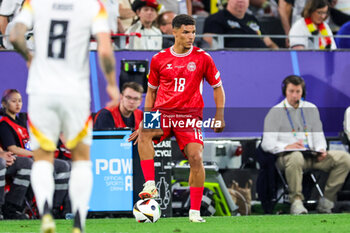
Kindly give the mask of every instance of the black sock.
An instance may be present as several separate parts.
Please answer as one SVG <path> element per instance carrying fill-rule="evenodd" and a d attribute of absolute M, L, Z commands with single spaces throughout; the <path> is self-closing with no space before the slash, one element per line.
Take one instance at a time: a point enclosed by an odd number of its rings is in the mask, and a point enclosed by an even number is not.
<path fill-rule="evenodd" d="M 75 213 L 74 222 L 74 228 L 79 228 L 82 232 L 82 228 L 80 219 L 80 215 L 79 210 Z"/>

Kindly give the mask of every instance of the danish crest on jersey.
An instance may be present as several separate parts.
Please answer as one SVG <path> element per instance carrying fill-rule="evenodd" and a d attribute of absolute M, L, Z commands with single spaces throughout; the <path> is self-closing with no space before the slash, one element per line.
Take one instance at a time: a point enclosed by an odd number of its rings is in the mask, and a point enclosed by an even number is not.
<path fill-rule="evenodd" d="M 192 72 L 196 70 L 196 64 L 193 62 L 189 62 L 187 66 L 187 69 Z"/>
<path fill-rule="evenodd" d="M 144 129 L 160 129 L 161 127 L 160 120 L 161 122 L 161 114 L 158 109 L 155 113 L 155 111 L 151 112 L 144 112 L 144 121 L 143 125 Z"/>

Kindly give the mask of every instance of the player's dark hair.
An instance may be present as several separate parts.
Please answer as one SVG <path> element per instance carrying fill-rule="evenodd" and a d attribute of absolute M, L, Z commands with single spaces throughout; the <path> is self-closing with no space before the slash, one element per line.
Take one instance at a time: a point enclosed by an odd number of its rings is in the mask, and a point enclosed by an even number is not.
<path fill-rule="evenodd" d="M 304 79 L 300 76 L 296 75 L 289 75 L 283 80 L 282 85 L 282 92 L 285 97 L 286 95 L 286 90 L 289 83 L 290 85 L 290 83 L 296 86 L 302 85 L 302 98 L 305 99 L 306 95 L 306 90 L 305 83 Z"/>
<path fill-rule="evenodd" d="M 0 115 L 4 115 L 6 112 L 6 107 L 5 109 L 6 104 L 9 99 L 11 95 L 11 94 L 16 93 L 20 94 L 20 92 L 16 89 L 8 89 L 4 91 L 2 97 L 1 102 Z"/>
<path fill-rule="evenodd" d="M 179 14 L 181 15 L 177 15 L 173 20 L 172 23 L 172 27 L 175 28 L 181 28 L 182 25 L 186 25 L 184 26 L 191 25 L 195 25 L 195 21 L 194 18 L 188 15 L 184 14 Z"/>
<path fill-rule="evenodd" d="M 128 82 L 124 83 L 121 89 L 121 93 L 123 93 L 126 88 L 130 88 L 137 92 L 141 93 L 141 95 L 144 91 L 144 88 L 139 83 L 133 82 Z"/>

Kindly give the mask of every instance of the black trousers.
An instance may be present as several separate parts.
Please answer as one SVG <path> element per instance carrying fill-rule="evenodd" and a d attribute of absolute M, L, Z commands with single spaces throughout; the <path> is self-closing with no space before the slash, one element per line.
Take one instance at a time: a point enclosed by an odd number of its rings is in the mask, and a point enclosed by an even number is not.
<path fill-rule="evenodd" d="M 55 159 L 54 162 L 54 171 L 55 189 L 53 203 L 53 208 L 57 208 L 69 201 L 68 188 L 71 166 L 70 162 L 65 160 L 59 159 Z"/>
<path fill-rule="evenodd" d="M 6 168 L 6 162 L 6 161 L 2 159 L 5 163 L 0 162 L 0 170 L 3 171 L 3 165 L 5 165 L 6 172 L 4 176 L 1 176 L 3 173 L 0 172 L 0 198 L 0 204 L 4 204 L 4 196 L 5 176 L 7 177 L 11 179 L 12 181 L 10 185 L 10 191 L 6 195 L 6 202 L 19 206 L 22 206 L 26 194 L 30 183 L 30 178 L 31 168 L 34 161 L 30 158 L 17 156 L 16 160 L 15 160 L 14 164 Z"/>
<path fill-rule="evenodd" d="M 1 158 L 0 159 L 0 208 L 4 203 L 4 195 L 5 181 L 6 167 L 6 163 L 5 159 Z"/>

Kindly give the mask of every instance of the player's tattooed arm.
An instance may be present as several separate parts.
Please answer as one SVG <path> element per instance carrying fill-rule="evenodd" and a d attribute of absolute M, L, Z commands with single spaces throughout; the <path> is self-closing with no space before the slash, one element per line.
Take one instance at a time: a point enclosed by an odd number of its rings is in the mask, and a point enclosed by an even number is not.
<path fill-rule="evenodd" d="M 115 66 L 113 59 L 112 59 L 109 57 L 103 57 L 101 62 L 103 66 L 103 70 L 104 70 L 106 74 L 111 74 L 109 73 L 114 72 Z"/>
<path fill-rule="evenodd" d="M 119 101 L 119 89 L 116 84 L 116 83 L 115 61 L 112 46 L 109 33 L 97 33 L 96 37 L 97 39 L 98 45 L 97 50 L 99 59 L 100 67 L 101 67 L 106 79 L 107 83 L 106 91 L 110 98 L 110 100 L 107 104 L 107 106 L 111 107 L 117 105 Z"/>
<path fill-rule="evenodd" d="M 25 33 L 27 32 L 27 28 L 24 24 L 20 23 L 16 23 L 12 30 L 10 32 L 10 41 L 13 45 L 16 51 L 17 51 L 23 56 L 26 61 L 30 62 L 32 58 L 32 56 L 26 44 Z"/>
<path fill-rule="evenodd" d="M 97 49 L 99 60 L 100 66 L 106 77 L 107 83 L 111 85 L 115 85 L 116 81 L 115 74 L 115 61 L 109 33 L 97 33 L 96 37 L 98 44 Z"/>

